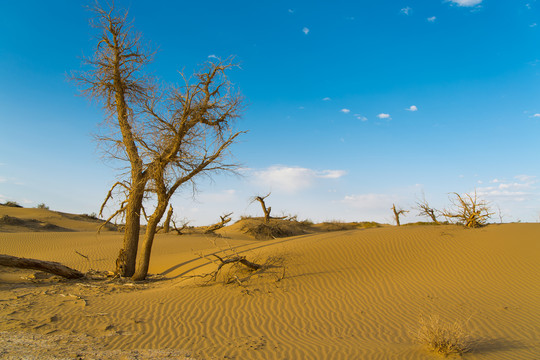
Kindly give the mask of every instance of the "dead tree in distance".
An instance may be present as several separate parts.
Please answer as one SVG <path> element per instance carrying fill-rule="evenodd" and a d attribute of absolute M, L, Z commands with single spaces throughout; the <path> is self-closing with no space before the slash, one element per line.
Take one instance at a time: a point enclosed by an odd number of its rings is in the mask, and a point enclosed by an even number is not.
<path fill-rule="evenodd" d="M 400 209 L 401 208 L 396 208 L 395 204 L 393 204 L 392 208 L 394 216 L 397 226 L 400 226 L 400 216 L 405 214 L 409 212 L 408 210 Z"/>
<path fill-rule="evenodd" d="M 467 227 L 475 228 L 487 225 L 487 221 L 494 213 L 490 211 L 491 209 L 489 205 L 486 201 L 478 199 L 476 192 L 476 190 L 473 195 L 469 194 L 460 195 L 454 192 L 455 198 L 451 199 L 454 209 L 450 210 L 443 210 L 443 216 Z"/>
<path fill-rule="evenodd" d="M 287 218 L 287 216 L 279 217 L 271 217 L 271 212 L 272 208 L 266 206 L 265 199 L 269 197 L 271 194 L 270 191 L 267 195 L 263 196 L 258 195 L 252 198 L 251 204 L 252 203 L 256 201 L 260 203 L 264 214 L 264 223 L 267 224 L 269 223 L 270 219 L 283 219 Z"/>
<path fill-rule="evenodd" d="M 218 230 L 222 228 L 228 223 L 231 221 L 231 215 L 234 213 L 230 212 L 232 213 L 225 214 L 221 216 L 220 217 L 221 221 L 218 223 L 209 226 L 204 232 L 206 234 L 214 234 L 216 230 Z"/>
<path fill-rule="evenodd" d="M 416 209 L 420 211 L 418 215 L 428 217 L 436 224 L 440 224 L 440 223 L 437 218 L 436 212 L 438 212 L 437 210 L 430 207 L 426 199 L 424 197 L 423 200 L 416 203 Z"/>

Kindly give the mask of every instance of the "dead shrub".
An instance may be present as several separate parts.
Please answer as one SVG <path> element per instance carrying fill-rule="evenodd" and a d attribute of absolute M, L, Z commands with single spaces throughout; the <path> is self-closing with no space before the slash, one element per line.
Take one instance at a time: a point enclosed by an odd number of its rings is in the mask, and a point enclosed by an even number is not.
<path fill-rule="evenodd" d="M 445 210 L 441 213 L 450 221 L 454 221 L 467 227 L 475 228 L 485 226 L 488 220 L 494 213 L 490 211 L 490 206 L 486 201 L 478 199 L 476 192 L 473 195 L 469 194 L 460 195 L 454 192 L 455 198 L 451 200 L 453 207 L 451 210 Z"/>
<path fill-rule="evenodd" d="M 420 322 L 420 326 L 415 335 L 416 340 L 421 344 L 425 345 L 430 351 L 443 356 L 447 356 L 453 354 L 461 355 L 466 352 L 470 351 L 470 337 L 464 329 L 463 325 L 457 321 L 453 323 L 446 323 L 440 320 L 440 316 L 432 315 L 426 319 L 421 317 Z"/>

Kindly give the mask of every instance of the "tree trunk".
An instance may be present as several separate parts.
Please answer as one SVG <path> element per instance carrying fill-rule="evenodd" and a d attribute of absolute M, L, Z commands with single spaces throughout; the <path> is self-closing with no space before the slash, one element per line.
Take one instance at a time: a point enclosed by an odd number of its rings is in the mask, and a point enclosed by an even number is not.
<path fill-rule="evenodd" d="M 0 254 L 0 265 L 10 267 L 39 270 L 61 276 L 70 279 L 75 279 L 84 277 L 84 274 L 74 269 L 68 267 L 57 262 L 45 261 L 35 259 L 21 258 L 13 256 Z"/>
<path fill-rule="evenodd" d="M 170 230 L 170 224 L 173 213 L 173 210 L 172 205 L 170 205 L 165 222 L 164 223 L 164 228 L 163 226 L 164 233 L 168 233 Z"/>
<path fill-rule="evenodd" d="M 123 247 L 117 259 L 117 272 L 120 276 L 129 277 L 133 275 L 135 271 L 136 260 L 139 242 L 140 226 L 140 216 L 144 194 L 145 184 L 146 183 L 139 178 L 137 179 L 132 179 L 132 185 L 130 191 L 126 213 L 126 220 Z"/>
<path fill-rule="evenodd" d="M 143 243 L 139 260 L 137 264 L 137 268 L 135 273 L 132 277 L 133 280 L 144 280 L 148 273 L 151 251 L 156 232 L 157 226 L 163 215 L 166 209 L 167 203 L 157 207 L 154 213 L 150 218 L 147 225 L 145 237 Z"/>

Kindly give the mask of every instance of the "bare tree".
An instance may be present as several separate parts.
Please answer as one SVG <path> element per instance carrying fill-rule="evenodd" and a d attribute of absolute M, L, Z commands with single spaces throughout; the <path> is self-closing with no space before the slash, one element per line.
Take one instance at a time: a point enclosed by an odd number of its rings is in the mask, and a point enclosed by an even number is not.
<path fill-rule="evenodd" d="M 180 227 L 179 228 L 174 219 L 171 219 L 171 222 L 172 220 L 174 230 L 176 231 L 178 235 L 182 235 L 185 233 L 183 232 L 187 227 L 188 229 L 189 221 L 185 220 L 180 223 Z"/>
<path fill-rule="evenodd" d="M 108 220 L 120 215 L 125 216 L 126 222 L 124 245 L 117 260 L 117 271 L 123 276 L 131 276 L 136 280 L 144 279 L 147 275 L 153 242 L 157 228 L 173 194 L 185 184 L 191 184 L 195 188 L 195 177 L 219 171 L 234 171 L 237 165 L 228 161 L 228 148 L 242 132 L 232 130 L 232 122 L 238 117 L 243 106 L 243 99 L 229 81 L 225 73 L 231 68 L 237 66 L 230 60 L 217 60 L 208 62 L 193 76 L 188 77 L 181 73 L 184 84 L 180 87 L 163 87 L 139 74 L 142 67 L 150 61 L 151 57 L 141 49 L 140 35 L 135 35 L 126 20 L 127 11 L 118 16 L 113 8 L 107 11 L 96 4 L 97 26 L 102 32 L 94 59 L 85 61 L 91 66 L 90 72 L 80 74 L 75 78 L 86 94 L 103 102 L 117 132 L 98 138 L 103 142 L 110 144 L 109 153 L 114 159 L 127 160 L 130 168 L 129 180 L 117 182 L 110 190 L 101 209 L 111 197 L 115 187 L 123 188 L 125 198 L 120 207 Z M 141 210 L 147 221 L 146 231 L 136 268 Z M 156 203 L 152 213 L 148 217 L 142 205 L 145 196 Z"/>
<path fill-rule="evenodd" d="M 476 192 L 476 190 L 473 195 L 469 194 L 459 195 L 457 192 L 452 194 L 456 196 L 451 201 L 454 208 L 450 210 L 443 210 L 443 216 L 465 226 L 474 228 L 483 226 L 487 224 L 487 220 L 494 214 L 491 210 L 489 205 L 486 201 L 478 199 Z"/>
<path fill-rule="evenodd" d="M 424 196 L 422 200 L 423 201 L 418 201 L 416 204 L 416 209 L 419 210 L 419 216 L 423 216 L 428 217 L 436 224 L 440 224 L 440 222 L 438 221 L 436 213 L 439 212 L 435 209 L 431 208 Z"/>
<path fill-rule="evenodd" d="M 258 201 L 260 204 L 262 208 L 264 215 L 264 223 L 268 223 L 270 219 L 271 207 L 267 207 L 265 201 L 266 198 L 270 196 L 271 193 L 266 194 L 268 195 L 262 196 L 258 195 L 254 197 L 253 198 L 251 202 L 252 203 L 256 201 Z"/>
<path fill-rule="evenodd" d="M 262 208 L 264 215 L 264 223 L 267 224 L 269 223 L 270 219 L 276 219 L 280 220 L 288 218 L 286 217 L 288 216 L 277 217 L 273 217 L 271 216 L 271 212 L 272 208 L 266 206 L 265 199 L 269 197 L 271 194 L 270 191 L 267 195 L 263 196 L 258 195 L 252 198 L 251 203 L 255 202 L 255 201 L 259 202 Z"/>
<path fill-rule="evenodd" d="M 216 230 L 218 230 L 222 228 L 228 223 L 232 220 L 231 219 L 232 211 L 231 213 L 225 214 L 221 216 L 220 217 L 221 221 L 215 224 L 208 226 L 204 233 L 207 234 L 214 234 Z"/>
<path fill-rule="evenodd" d="M 400 216 L 405 214 L 409 212 L 408 210 L 404 210 L 402 209 L 396 208 L 395 204 L 393 204 L 392 208 L 394 216 L 397 226 L 400 226 Z"/>
<path fill-rule="evenodd" d="M 127 187 L 127 199 L 116 214 L 123 213 L 125 217 L 125 229 L 123 245 L 117 261 L 117 271 L 123 276 L 130 276 L 134 274 L 139 237 L 141 208 L 147 180 L 142 157 L 139 153 L 136 135 L 137 127 L 135 111 L 139 102 L 146 97 L 151 88 L 150 80 L 140 71 L 152 61 L 153 53 L 143 48 L 141 38 L 127 21 L 127 11 L 117 11 L 113 8 L 106 10 L 97 3 L 91 10 L 96 14 L 92 25 L 100 32 L 95 52 L 92 58 L 86 58 L 83 64 L 90 68 L 88 71 L 75 73 L 71 78 L 77 83 L 83 94 L 100 102 L 105 110 L 111 130 L 110 134 L 98 138 L 100 141 L 110 143 L 109 151 L 112 157 L 129 160 L 129 181 L 116 183 L 111 190 L 120 185 Z"/>

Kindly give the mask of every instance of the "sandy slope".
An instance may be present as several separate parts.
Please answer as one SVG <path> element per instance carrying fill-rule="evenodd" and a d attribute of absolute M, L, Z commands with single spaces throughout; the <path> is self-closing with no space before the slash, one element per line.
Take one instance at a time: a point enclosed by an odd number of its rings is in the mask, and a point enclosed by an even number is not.
<path fill-rule="evenodd" d="M 229 239 L 217 239 L 217 246 L 236 247 L 238 252 L 260 262 L 270 259 L 276 265 L 284 259 L 285 273 L 279 265 L 248 278 L 245 273 L 236 273 L 243 284 L 200 286 L 202 280 L 181 278 L 187 274 L 202 274 L 216 268 L 195 254 L 215 252 L 217 248 L 204 236 L 159 235 L 156 240 L 150 272 L 164 274 L 168 279 L 140 283 L 64 281 L 57 283 L 46 280 L 35 282 L 18 279 L 23 272 L 4 269 L 0 276 L 0 335 L 0 358 L 16 358 L 25 352 L 55 358 L 121 358 L 118 351 L 126 358 L 265 359 L 429 359 L 434 357 L 414 342 L 410 333 L 418 328 L 419 316 L 436 314 L 447 320 L 463 320 L 473 336 L 475 351 L 463 356 L 468 359 L 537 359 L 540 352 L 540 224 L 506 224 L 471 230 L 455 226 L 403 226 L 306 235 L 269 241 L 235 239 L 235 231 L 225 232 Z M 113 234 L 80 233 L 34 233 L 0 234 L 0 253 L 59 261 L 82 270 L 91 268 L 112 269 L 122 236 Z M 88 255 L 90 262 L 74 252 Z"/>

